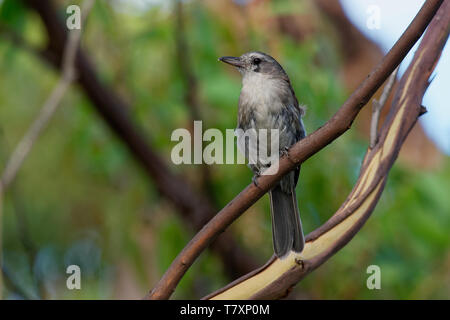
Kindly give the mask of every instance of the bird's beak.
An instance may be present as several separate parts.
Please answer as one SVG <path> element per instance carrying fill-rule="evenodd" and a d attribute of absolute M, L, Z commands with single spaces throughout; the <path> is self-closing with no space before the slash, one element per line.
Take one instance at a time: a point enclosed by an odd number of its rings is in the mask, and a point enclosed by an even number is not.
<path fill-rule="evenodd" d="M 234 66 L 237 67 L 243 67 L 243 63 L 239 57 L 224 56 L 224 57 L 219 58 L 218 60 Z"/>

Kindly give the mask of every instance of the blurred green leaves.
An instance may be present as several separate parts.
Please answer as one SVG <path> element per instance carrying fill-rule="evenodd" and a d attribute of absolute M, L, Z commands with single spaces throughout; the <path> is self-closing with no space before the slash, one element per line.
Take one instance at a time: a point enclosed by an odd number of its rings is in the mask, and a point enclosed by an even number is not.
<path fill-rule="evenodd" d="M 11 28 L 13 28 L 17 33 L 23 30 L 25 26 L 26 20 L 26 9 L 21 1 L 9 0 L 5 0 L 1 3 L 0 10 L 0 22 L 7 25 Z"/>
<path fill-rule="evenodd" d="M 26 161 L 15 183 L 16 197 L 7 194 L 4 210 L 4 260 L 30 293 L 39 295 L 37 279 L 41 279 L 48 298 L 139 298 L 149 290 L 193 234 L 168 202 L 162 199 L 153 183 L 137 165 L 126 148 L 113 134 L 91 107 L 89 98 L 75 85 L 64 99 L 62 106 Z M 443 168 L 422 172 L 395 164 L 380 203 L 360 233 L 330 261 L 307 277 L 299 286 L 300 297 L 365 299 L 388 298 L 448 298 L 450 283 L 448 268 L 450 264 L 450 196 L 450 163 L 447 157 Z M 172 12 L 156 7 L 137 16 L 114 10 L 107 1 L 97 1 L 84 34 L 83 44 L 101 78 L 125 99 L 131 107 L 130 113 L 143 129 L 154 147 L 173 170 L 184 174 L 194 187 L 198 187 L 199 171 L 197 166 L 175 166 L 170 163 L 171 133 L 175 128 L 192 126 L 189 108 L 183 98 L 185 86 L 176 62 L 175 21 Z M 274 51 L 289 75 L 299 101 L 308 107 L 304 121 L 309 133 L 321 126 L 340 106 L 347 95 L 338 78 L 339 58 L 326 35 L 307 39 L 300 44 L 279 33 L 273 46 L 263 29 L 248 27 L 247 33 L 239 38 L 233 28 L 233 16 L 227 19 L 200 1 L 191 1 L 185 5 L 186 25 L 184 30 L 189 50 L 190 63 L 199 87 L 200 112 L 205 128 L 233 129 L 236 124 L 237 104 L 241 85 L 239 73 L 219 63 L 216 59 L 223 55 L 238 55 L 250 50 Z M 351 129 L 342 137 L 303 164 L 297 191 L 304 228 L 309 233 L 326 221 L 348 195 L 356 179 L 368 143 Z M 25 131 L 54 84 L 57 74 L 38 58 L 1 39 L 0 44 L 0 128 L 3 134 L 0 140 L 0 167 L 4 167 L 8 152 Z M 263 262 L 272 254 L 269 203 L 265 196 L 231 227 L 238 242 Z M 189 271 L 176 292 L 175 298 L 197 298 L 229 282 L 224 275 L 225 266 L 211 253 L 205 252 Z M 226 204 L 251 181 L 251 173 L 245 165 L 215 165 L 210 167 L 213 192 L 220 208 Z M 0 5 L 0 20 L 27 39 L 45 39 L 39 20 L 34 17 L 17 0 L 4 0 Z M 65 282 L 67 264 L 82 265 L 82 291 L 66 291 Z M 381 266 L 382 291 L 366 289 L 366 267 L 372 264 Z M 37 250 L 31 261 L 24 245 L 17 217 L 18 209 L 25 216 L 30 238 Z M 283 12 L 304 12 L 303 5 L 287 0 L 273 3 L 273 15 Z M 132 274 L 127 283 L 136 290 L 131 297 L 118 280 L 122 264 L 128 266 L 126 272 Z"/>

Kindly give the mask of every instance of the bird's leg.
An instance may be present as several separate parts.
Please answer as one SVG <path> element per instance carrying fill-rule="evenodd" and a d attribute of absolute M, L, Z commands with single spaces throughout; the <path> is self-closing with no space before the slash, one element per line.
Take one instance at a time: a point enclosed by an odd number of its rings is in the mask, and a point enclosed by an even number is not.
<path fill-rule="evenodd" d="M 251 166 L 252 171 L 254 172 L 254 176 L 252 177 L 252 181 L 255 186 L 259 188 L 259 186 L 257 182 L 257 180 L 260 176 L 261 174 L 259 169 L 255 166 Z"/>
<path fill-rule="evenodd" d="M 254 173 L 256 174 L 252 177 L 252 181 L 255 186 L 259 188 L 259 186 L 257 180 L 260 176 L 260 174 L 258 173 Z"/>
<path fill-rule="evenodd" d="M 280 152 L 280 158 L 284 156 L 285 156 L 292 162 L 294 161 L 290 158 L 289 153 L 289 148 L 291 147 L 286 146 L 282 148 Z M 299 168 L 300 168 L 301 165 L 300 164 L 296 167 Z"/>
<path fill-rule="evenodd" d="M 289 157 L 289 148 L 288 146 L 284 146 L 281 150 L 280 153 L 281 157 L 285 156 Z"/>

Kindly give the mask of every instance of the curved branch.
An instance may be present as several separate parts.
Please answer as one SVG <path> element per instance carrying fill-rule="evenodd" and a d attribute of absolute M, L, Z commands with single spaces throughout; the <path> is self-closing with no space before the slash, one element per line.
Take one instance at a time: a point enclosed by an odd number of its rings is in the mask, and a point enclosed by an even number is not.
<path fill-rule="evenodd" d="M 337 138 L 350 128 L 353 121 L 361 109 L 399 64 L 422 34 L 442 3 L 442 0 L 428 0 L 423 6 L 412 22 L 390 51 L 336 113 L 326 124 L 291 147 L 287 156 L 281 158 L 278 164 L 278 171 L 272 170 L 275 166 L 268 168 L 275 174 L 261 176 L 257 181 L 258 187 L 253 184 L 249 185 L 214 217 L 188 244 L 177 257 L 163 276 L 146 298 L 151 299 L 165 299 L 169 298 L 181 278 L 199 255 L 217 235 L 222 232 L 247 209 L 260 198 L 286 174 Z M 371 193 L 377 188 L 381 189 L 384 182 L 380 181 L 372 186 Z M 342 216 L 330 220 L 336 224 L 336 219 L 342 219 Z M 329 228 L 333 225 L 327 224 L 322 227 Z M 378 191 L 373 193 L 374 201 Z M 286 265 L 282 261 L 280 265 Z"/>
<path fill-rule="evenodd" d="M 450 28 L 450 0 L 443 4 L 430 25 L 413 60 L 405 74 L 402 78 L 388 118 L 381 131 L 380 140 L 374 149 L 369 148 L 363 161 L 359 177 L 355 186 L 345 202 L 339 209 L 324 225 L 307 236 L 304 251 L 299 254 L 292 251 L 288 258 L 281 260 L 274 257 L 263 267 L 235 281 L 226 287 L 204 298 L 207 299 L 271 299 L 283 297 L 303 278 L 326 261 L 336 252 L 348 243 L 361 228 L 372 212 L 383 190 L 389 171 L 398 155 L 400 149 L 408 134 L 423 111 L 421 106 L 422 98 L 429 84 L 428 80 L 439 58 L 448 37 Z"/>

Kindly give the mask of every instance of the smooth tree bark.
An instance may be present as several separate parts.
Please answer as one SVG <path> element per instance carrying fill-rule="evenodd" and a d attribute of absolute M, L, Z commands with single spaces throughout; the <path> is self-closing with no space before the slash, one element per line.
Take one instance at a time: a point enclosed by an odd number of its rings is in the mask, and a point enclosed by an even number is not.
<path fill-rule="evenodd" d="M 404 33 L 388 53 L 330 120 L 326 124 L 291 147 L 286 156 L 282 157 L 277 165 L 269 168 L 267 173 L 274 173 L 259 177 L 256 184 L 249 185 L 203 227 L 180 253 L 154 288 L 146 297 L 146 299 L 168 299 L 185 273 L 195 260 L 214 238 L 223 231 L 247 209 L 259 199 L 285 175 L 340 136 L 351 127 L 353 121 L 361 109 L 369 100 L 377 90 L 401 62 L 412 47 L 419 39 L 443 2 L 442 0 L 427 0 L 423 6 Z M 338 245 L 331 247 L 330 251 L 319 253 L 323 255 L 330 255 L 346 244 L 367 218 L 358 220 L 359 222 L 354 229 L 341 222 L 346 220 L 347 215 L 337 215 L 332 218 L 324 225 L 309 235 L 309 240 L 316 238 L 330 230 L 335 230 L 333 226 L 350 227 L 340 241 L 330 238 Z M 379 176 L 376 184 L 373 180 L 368 190 L 369 185 L 362 184 L 357 191 L 370 192 L 365 196 L 370 198 L 369 208 L 365 210 L 358 210 L 360 219 L 365 211 L 372 211 L 378 199 L 385 182 L 385 177 Z M 290 255 L 288 259 L 284 259 L 280 264 L 275 264 L 276 267 L 290 266 L 289 261 L 298 262 L 298 267 L 305 269 L 305 262 L 294 255 Z M 361 205 L 362 198 L 351 198 L 357 202 L 350 204 L 354 206 Z M 317 252 L 320 248 L 311 247 L 313 252 Z M 316 260 L 324 257 L 314 256 Z M 273 264 L 269 261 L 266 267 Z M 336 235 L 333 231 L 330 235 Z M 258 269 L 251 274 L 257 273 Z"/>
<path fill-rule="evenodd" d="M 379 140 L 373 147 L 369 147 L 362 163 L 359 177 L 352 191 L 338 211 L 322 226 L 307 236 L 304 250 L 300 254 L 292 252 L 287 259 L 280 260 L 273 257 L 261 268 L 233 282 L 227 286 L 209 295 L 204 299 L 276 299 L 286 296 L 295 285 L 308 274 L 317 268 L 348 243 L 361 228 L 372 212 L 380 197 L 387 179 L 389 171 L 393 165 L 407 136 L 417 121 L 418 117 L 426 111 L 422 104 L 422 100 L 429 83 L 429 79 L 439 59 L 444 46 L 448 38 L 450 29 L 450 1 L 446 0 L 441 7 L 429 26 L 413 59 L 401 80 L 387 119 L 382 127 Z"/>

